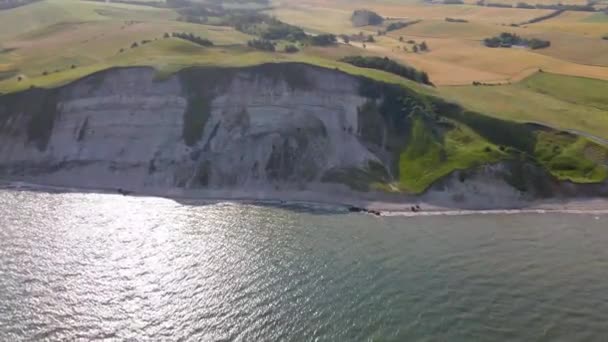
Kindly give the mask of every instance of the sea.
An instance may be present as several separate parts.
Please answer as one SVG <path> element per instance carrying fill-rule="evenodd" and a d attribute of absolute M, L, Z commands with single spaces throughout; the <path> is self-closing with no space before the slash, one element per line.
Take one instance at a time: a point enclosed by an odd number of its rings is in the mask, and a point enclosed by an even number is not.
<path fill-rule="evenodd" d="M 481 215 L 374 216 L 321 205 L 182 201 L 162 198 L 121 196 L 116 194 L 41 191 L 0 189 L 0 341 L 608 341 L 608 216 L 591 214 L 527 213 L 497 213 Z"/>

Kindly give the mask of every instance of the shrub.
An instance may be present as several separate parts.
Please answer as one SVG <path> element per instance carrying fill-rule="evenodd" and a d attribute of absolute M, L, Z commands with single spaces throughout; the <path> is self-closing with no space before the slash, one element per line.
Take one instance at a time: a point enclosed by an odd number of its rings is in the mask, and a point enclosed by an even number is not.
<path fill-rule="evenodd" d="M 189 41 L 198 45 L 206 47 L 212 46 L 215 44 L 209 40 L 208 39 L 197 36 L 196 36 L 192 33 L 185 33 L 173 32 L 171 36 L 175 37 Z"/>
<path fill-rule="evenodd" d="M 294 45 L 289 44 L 291 45 L 285 45 L 284 51 L 287 53 L 295 53 L 299 52 L 299 49 Z"/>
<path fill-rule="evenodd" d="M 550 46 L 550 41 L 547 41 L 534 38 L 534 39 L 529 40 L 527 45 L 532 49 L 538 49 L 545 48 Z"/>
<path fill-rule="evenodd" d="M 562 14 L 566 10 L 560 9 L 553 12 L 542 16 L 536 17 L 522 23 L 520 24 L 530 24 L 535 23 L 549 19 L 550 19 L 557 16 Z"/>
<path fill-rule="evenodd" d="M 577 11 L 594 12 L 595 8 L 591 5 L 590 4 L 584 5 L 568 5 L 559 3 L 557 4 L 547 4 L 549 5 L 541 4 L 536 4 L 536 8 L 541 9 L 567 10 L 570 11 Z"/>
<path fill-rule="evenodd" d="M 319 35 L 310 37 L 310 44 L 314 46 L 325 46 L 334 45 L 337 43 L 337 39 L 335 35 L 331 34 L 323 34 Z"/>
<path fill-rule="evenodd" d="M 268 40 L 260 39 L 254 39 L 247 42 L 248 46 L 259 50 L 265 51 L 269 51 L 273 52 L 276 50 L 275 45 L 274 43 Z"/>
<path fill-rule="evenodd" d="M 531 9 L 535 9 L 536 7 L 532 5 L 522 2 L 519 2 L 516 6 L 518 8 Z"/>
<path fill-rule="evenodd" d="M 400 21 L 398 22 L 390 23 L 386 28 L 386 32 L 388 32 L 398 30 L 409 26 L 420 22 L 422 20 L 414 20 L 416 21 L 404 22 Z"/>
<path fill-rule="evenodd" d="M 135 48 L 139 46 L 140 45 L 136 42 L 134 42 L 131 44 L 131 48 Z"/>
<path fill-rule="evenodd" d="M 485 5 L 489 7 L 507 8 L 512 8 L 512 5 L 508 4 L 500 3 L 486 3 Z"/>
<path fill-rule="evenodd" d="M 469 20 L 446 17 L 445 20 L 446 22 L 461 23 L 467 23 L 468 21 Z"/>

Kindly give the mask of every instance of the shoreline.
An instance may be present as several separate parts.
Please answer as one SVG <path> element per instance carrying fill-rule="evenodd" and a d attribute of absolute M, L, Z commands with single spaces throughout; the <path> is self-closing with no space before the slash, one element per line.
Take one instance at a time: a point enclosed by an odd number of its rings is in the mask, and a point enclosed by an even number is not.
<path fill-rule="evenodd" d="M 320 192 L 310 191 L 273 191 L 265 190 L 255 191 L 251 190 L 247 191 L 220 190 L 148 189 L 141 191 L 131 191 L 116 189 L 37 184 L 23 181 L 10 181 L 0 180 L 0 190 L 8 190 L 56 193 L 94 193 L 116 195 L 122 195 L 128 197 L 151 197 L 168 199 L 184 204 L 210 204 L 226 202 L 231 202 L 255 205 L 272 205 L 281 207 L 294 206 L 309 208 L 336 210 L 341 209 L 345 212 L 372 214 L 378 216 L 452 216 L 506 214 L 535 214 L 556 213 L 575 214 L 608 215 L 608 198 L 584 198 L 541 200 L 531 201 L 516 208 L 462 208 L 442 206 L 425 202 L 424 198 L 406 197 L 401 201 L 374 200 L 332 195 Z M 420 210 L 412 211 L 414 206 L 419 206 Z"/>

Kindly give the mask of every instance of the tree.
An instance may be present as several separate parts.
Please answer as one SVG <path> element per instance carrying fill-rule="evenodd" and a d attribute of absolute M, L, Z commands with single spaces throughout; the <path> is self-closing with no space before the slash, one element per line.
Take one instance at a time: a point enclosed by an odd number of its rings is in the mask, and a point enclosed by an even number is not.
<path fill-rule="evenodd" d="M 294 45 L 289 44 L 291 45 L 285 45 L 284 51 L 287 53 L 295 53 L 299 52 L 299 49 Z"/>
<path fill-rule="evenodd" d="M 366 44 L 364 42 L 362 45 L 364 49 L 366 48 Z"/>
<path fill-rule="evenodd" d="M 419 46 L 420 50 L 423 51 L 428 51 L 428 47 L 425 41 L 423 41 Z"/>
<path fill-rule="evenodd" d="M 414 45 L 413 48 L 413 52 L 415 53 L 419 52 L 417 51 L 419 50 L 417 45 Z"/>
<path fill-rule="evenodd" d="M 403 42 L 404 40 L 403 36 L 400 36 L 399 38 L 399 42 Z"/>
<path fill-rule="evenodd" d="M 139 46 L 137 42 L 133 42 L 131 45 L 131 48 L 135 48 Z"/>
<path fill-rule="evenodd" d="M 248 46 L 259 50 L 275 52 L 275 44 L 272 42 L 268 40 L 258 39 L 254 39 L 249 41 L 248 42 Z"/>
<path fill-rule="evenodd" d="M 345 44 L 349 44 L 350 43 L 350 39 L 348 35 L 343 35 L 342 38 Z"/>
<path fill-rule="evenodd" d="M 336 36 L 332 34 L 321 34 L 319 35 L 310 37 L 310 41 L 311 45 L 316 46 L 327 46 L 336 44 L 337 42 Z"/>
<path fill-rule="evenodd" d="M 165 32 L 163 37 L 166 38 L 170 38 L 170 37 L 169 33 Z"/>
<path fill-rule="evenodd" d="M 375 42 L 375 40 L 373 36 L 371 35 L 369 35 L 366 40 L 366 42 Z"/>

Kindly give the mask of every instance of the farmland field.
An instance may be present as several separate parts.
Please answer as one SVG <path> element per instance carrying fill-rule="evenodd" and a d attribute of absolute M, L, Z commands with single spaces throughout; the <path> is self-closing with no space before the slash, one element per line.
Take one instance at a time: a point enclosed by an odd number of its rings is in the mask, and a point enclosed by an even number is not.
<path fill-rule="evenodd" d="M 446 96 L 472 109 L 494 116 L 521 122 L 536 122 L 548 124 L 561 129 L 571 129 L 589 133 L 608 140 L 608 99 L 605 95 L 608 91 L 608 82 L 592 79 L 543 73 L 538 73 L 516 84 L 499 86 L 464 86 L 442 87 L 441 92 Z"/>

